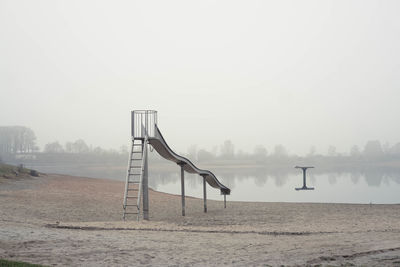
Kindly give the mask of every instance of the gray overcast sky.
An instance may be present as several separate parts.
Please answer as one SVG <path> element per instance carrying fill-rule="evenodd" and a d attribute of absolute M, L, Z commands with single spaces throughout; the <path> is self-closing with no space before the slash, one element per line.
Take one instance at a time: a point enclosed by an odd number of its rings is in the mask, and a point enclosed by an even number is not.
<path fill-rule="evenodd" d="M 82 138 L 88 143 L 109 148 L 129 143 L 130 109 L 154 109 L 159 111 L 159 125 L 171 147 L 183 152 L 192 144 L 209 149 L 229 138 L 239 149 L 251 152 L 256 144 L 265 145 L 270 152 L 275 144 L 284 144 L 291 153 L 307 154 L 311 145 L 316 145 L 317 152 L 326 153 L 328 145 L 334 145 L 340 153 L 348 150 L 352 144 L 363 146 L 367 140 L 378 139 L 392 144 L 400 141 L 400 48 L 400 1 L 338 1 L 86 1 L 13 1 L 0 0 L 0 88 L 1 92 L 0 125 L 22 125 L 30 127 L 36 132 L 39 145 L 58 140 L 62 143 Z"/>

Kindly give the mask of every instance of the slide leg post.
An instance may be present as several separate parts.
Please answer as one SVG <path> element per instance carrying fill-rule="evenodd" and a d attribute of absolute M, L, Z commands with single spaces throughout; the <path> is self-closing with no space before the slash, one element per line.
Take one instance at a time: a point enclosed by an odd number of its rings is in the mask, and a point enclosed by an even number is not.
<path fill-rule="evenodd" d="M 207 178 L 203 177 L 203 190 L 204 206 L 204 212 L 207 213 L 207 200 L 206 185 L 206 179 Z"/>
<path fill-rule="evenodd" d="M 182 209 L 182 216 L 185 216 L 185 194 L 184 177 L 184 164 L 180 163 L 182 164 L 179 164 L 181 168 L 181 193 Z"/>
<path fill-rule="evenodd" d="M 224 208 L 226 208 L 226 194 L 224 194 Z"/>
<path fill-rule="evenodd" d="M 145 220 L 149 220 L 149 201 L 148 182 L 148 158 L 147 151 L 145 152 L 146 156 L 144 160 L 144 170 L 142 183 L 143 195 L 143 219 Z M 147 145 L 148 144 L 144 143 L 144 149 L 148 150 L 147 149 Z"/>

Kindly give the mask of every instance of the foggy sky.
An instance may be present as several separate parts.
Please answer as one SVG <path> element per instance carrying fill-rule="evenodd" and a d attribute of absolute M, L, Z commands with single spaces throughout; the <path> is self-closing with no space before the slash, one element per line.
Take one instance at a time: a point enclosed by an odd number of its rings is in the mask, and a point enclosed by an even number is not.
<path fill-rule="evenodd" d="M 169 144 L 177 151 L 185 151 L 192 144 L 209 149 L 229 139 L 240 149 L 251 152 L 255 145 L 262 144 L 271 152 L 276 144 L 284 144 L 291 153 L 307 153 L 313 144 L 319 153 L 326 153 L 329 144 L 336 146 L 338 152 L 347 152 L 354 143 L 362 147 L 368 140 L 378 140 L 392 144 L 400 141 L 400 78 L 400 1 L 394 1 L 199 1 L 13 1 L 0 0 L 0 125 L 23 125 L 34 129 L 40 146 L 55 141 L 62 143 L 82 138 L 89 144 L 110 148 L 127 144 L 130 138 L 130 111 L 134 109 L 158 109 L 159 126 Z"/>

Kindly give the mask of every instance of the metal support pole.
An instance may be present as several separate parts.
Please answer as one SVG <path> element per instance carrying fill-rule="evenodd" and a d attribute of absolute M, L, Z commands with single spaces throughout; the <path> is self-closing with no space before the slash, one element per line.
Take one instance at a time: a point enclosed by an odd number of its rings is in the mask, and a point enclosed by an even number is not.
<path fill-rule="evenodd" d="M 303 188 L 304 188 L 308 187 L 306 185 L 306 172 L 307 168 L 302 168 L 303 172 Z"/>
<path fill-rule="evenodd" d="M 143 196 L 143 219 L 145 220 L 149 220 L 149 202 L 148 183 L 148 162 L 147 143 L 144 142 L 146 141 L 143 141 L 143 149 L 147 150 L 146 151 L 145 154 L 146 156 L 144 160 L 144 168 L 142 184 Z"/>
<path fill-rule="evenodd" d="M 204 212 L 207 213 L 207 200 L 206 185 L 206 179 L 203 175 L 203 190 L 204 206 Z"/>
<path fill-rule="evenodd" d="M 185 194 L 184 177 L 184 163 L 179 163 L 179 164 L 181 168 L 181 192 L 182 208 L 182 216 L 185 216 Z"/>
<path fill-rule="evenodd" d="M 224 208 L 226 208 L 226 194 L 224 194 Z"/>

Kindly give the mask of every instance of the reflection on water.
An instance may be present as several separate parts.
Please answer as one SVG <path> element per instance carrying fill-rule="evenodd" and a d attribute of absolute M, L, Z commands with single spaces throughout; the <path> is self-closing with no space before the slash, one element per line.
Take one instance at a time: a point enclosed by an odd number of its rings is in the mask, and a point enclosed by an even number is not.
<path fill-rule="evenodd" d="M 378 169 L 367 172 L 338 172 L 332 173 L 314 172 L 310 171 L 307 180 L 307 184 L 311 187 L 315 187 L 314 191 L 297 192 L 293 189 L 302 185 L 302 172 L 277 170 L 269 172 L 263 171 L 249 175 L 235 174 L 227 170 L 219 170 L 215 172 L 221 182 L 232 189 L 232 195 L 227 199 L 237 201 L 299 202 L 361 203 L 370 203 L 381 204 L 400 203 L 400 172 Z M 174 173 L 152 174 L 150 183 L 153 188 L 160 191 L 177 194 L 180 194 L 180 177 L 177 169 Z M 186 194 L 197 197 L 202 197 L 202 182 L 201 178 L 195 175 L 186 175 Z M 222 200 L 218 190 L 208 187 L 208 198 Z"/>
<path fill-rule="evenodd" d="M 215 167 L 210 167 L 221 182 L 232 190 L 232 194 L 228 198 L 229 200 L 244 201 L 254 201 L 317 202 L 356 203 L 400 203 L 400 170 L 387 168 L 364 168 L 340 170 L 318 170 L 318 166 L 307 173 L 307 185 L 315 187 L 315 191 L 298 192 L 293 189 L 302 185 L 302 172 L 290 167 L 273 169 L 263 168 L 227 168 Z M 68 166 L 62 165 L 42 166 L 29 166 L 48 173 L 61 173 L 80 176 L 125 180 L 126 166 L 105 165 L 101 166 L 95 165 Z M 149 186 L 153 189 L 169 193 L 180 194 L 180 168 L 173 164 L 166 164 L 161 166 L 150 165 L 149 174 Z M 186 195 L 202 197 L 202 178 L 196 175 L 185 174 Z M 212 199 L 222 199 L 218 190 L 208 187 L 207 196 Z"/>

